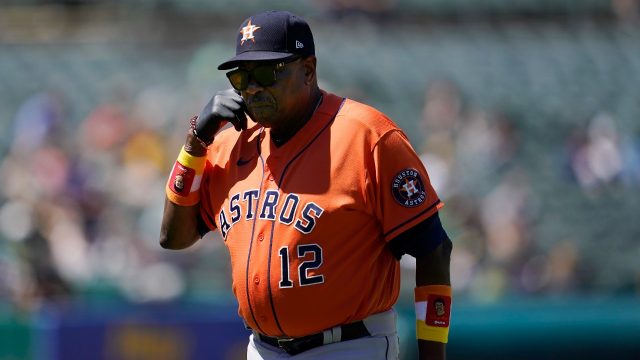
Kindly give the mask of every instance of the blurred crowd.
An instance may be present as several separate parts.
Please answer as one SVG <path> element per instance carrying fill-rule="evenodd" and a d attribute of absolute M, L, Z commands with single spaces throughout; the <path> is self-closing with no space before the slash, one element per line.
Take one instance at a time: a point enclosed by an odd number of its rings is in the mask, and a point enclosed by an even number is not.
<path fill-rule="evenodd" d="M 156 109 L 171 103 L 166 92 L 151 89 L 138 94 L 132 102 L 124 91 L 117 91 L 113 98 L 92 110 L 81 123 L 75 126 L 66 119 L 67 102 L 56 92 L 39 92 L 23 102 L 14 119 L 10 146 L 0 164 L 0 231 L 3 251 L 0 260 L 0 296 L 22 307 L 32 308 L 44 300 L 64 301 L 73 297 L 91 296 L 95 292 L 136 301 L 169 300 L 184 294 L 191 261 L 209 251 L 206 245 L 216 248 L 216 242 L 205 242 L 191 258 L 174 255 L 158 247 L 158 239 L 165 181 L 174 152 L 187 129 L 187 123 L 173 121 Z M 224 280 L 214 285 L 224 289 Z M 209 276 L 214 282 L 217 277 L 213 274 Z"/>
<path fill-rule="evenodd" d="M 594 286 L 586 274 L 591 264 L 583 260 L 579 238 L 556 239 L 549 248 L 537 243 L 535 225 L 544 209 L 531 184 L 537 180 L 535 170 L 525 165 L 522 147 L 522 134 L 515 121 L 501 110 L 473 107 L 466 101 L 462 89 L 452 79 L 442 78 L 431 82 L 426 91 L 421 122 L 422 138 L 421 157 L 430 174 L 431 181 L 446 205 L 443 209 L 445 223 L 454 242 L 454 251 L 452 257 L 452 282 L 456 291 L 478 301 L 495 301 L 509 295 L 566 294 L 582 292 Z M 553 170 L 563 183 L 577 185 L 585 197 L 597 197 L 600 192 L 608 188 L 627 189 L 631 194 L 640 190 L 640 137 L 636 134 L 621 134 L 617 129 L 615 119 L 609 114 L 599 113 L 582 126 L 577 125 L 567 136 L 558 167 Z M 634 269 L 637 282 L 635 292 L 640 293 L 640 271 Z M 413 261 L 404 259 L 405 268 L 413 270 Z"/>

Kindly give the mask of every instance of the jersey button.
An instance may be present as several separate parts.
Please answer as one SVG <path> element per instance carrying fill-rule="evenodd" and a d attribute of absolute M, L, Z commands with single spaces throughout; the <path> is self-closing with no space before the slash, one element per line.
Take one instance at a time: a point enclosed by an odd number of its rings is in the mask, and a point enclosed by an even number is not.
<path fill-rule="evenodd" d="M 264 240 L 264 236 L 261 232 L 259 235 L 258 233 L 258 239 L 259 241 L 263 241 Z"/>
<path fill-rule="evenodd" d="M 269 175 L 268 178 L 269 181 L 274 181 L 274 177 L 271 175 Z"/>
<path fill-rule="evenodd" d="M 254 282 L 257 286 L 260 282 L 260 280 L 259 276 L 256 275 L 254 278 Z"/>

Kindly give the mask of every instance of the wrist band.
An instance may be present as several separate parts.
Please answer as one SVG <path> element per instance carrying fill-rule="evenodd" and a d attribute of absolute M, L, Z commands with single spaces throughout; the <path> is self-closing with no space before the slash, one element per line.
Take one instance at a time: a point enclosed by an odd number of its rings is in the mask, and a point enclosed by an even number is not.
<path fill-rule="evenodd" d="M 193 116 L 190 120 L 190 129 L 192 133 L 195 138 L 203 148 L 206 148 L 212 143 L 213 139 L 211 139 L 208 143 L 201 139 L 198 134 L 196 129 L 196 125 L 198 117 L 199 116 Z"/>
<path fill-rule="evenodd" d="M 200 200 L 199 188 L 206 161 L 206 156 L 196 157 L 187 153 L 183 146 L 174 165 L 166 186 L 165 190 L 167 198 L 174 204 L 182 206 L 191 206 L 197 204 Z"/>
<path fill-rule="evenodd" d="M 450 286 L 446 285 L 426 285 L 415 288 L 416 329 L 416 335 L 418 339 L 447 343 L 449 330 L 451 309 L 451 301 L 452 291 Z"/>

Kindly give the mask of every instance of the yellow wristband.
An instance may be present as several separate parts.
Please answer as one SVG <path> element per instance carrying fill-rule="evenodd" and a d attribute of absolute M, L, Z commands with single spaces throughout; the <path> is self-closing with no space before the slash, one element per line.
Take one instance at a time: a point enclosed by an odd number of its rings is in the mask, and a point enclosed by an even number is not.
<path fill-rule="evenodd" d="M 449 327 L 443 328 L 429 326 L 423 321 L 416 320 L 416 335 L 417 339 L 432 341 L 448 344 Z"/>
<path fill-rule="evenodd" d="M 165 188 L 165 192 L 168 199 L 174 204 L 182 206 L 191 206 L 197 204 L 200 200 L 200 196 L 199 189 L 206 162 L 206 156 L 196 157 L 187 153 L 183 147 L 180 152 L 177 160 L 174 164 L 172 171 Z"/>
<path fill-rule="evenodd" d="M 452 294 L 451 287 L 447 285 L 428 285 L 415 288 L 416 329 L 416 337 L 419 339 L 447 343 L 448 339 L 451 309 L 451 298 Z"/>
<path fill-rule="evenodd" d="M 206 156 L 202 156 L 198 157 L 192 155 L 187 152 L 183 146 L 178 156 L 177 161 L 186 167 L 193 169 L 200 174 L 203 172 L 205 166 L 206 160 Z"/>

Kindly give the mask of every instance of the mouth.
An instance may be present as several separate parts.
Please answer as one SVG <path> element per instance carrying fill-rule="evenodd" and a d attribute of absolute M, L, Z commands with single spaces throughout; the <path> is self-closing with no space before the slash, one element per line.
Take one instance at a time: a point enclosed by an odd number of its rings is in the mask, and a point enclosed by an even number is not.
<path fill-rule="evenodd" d="M 245 99 L 246 104 L 251 107 L 256 107 L 273 106 L 275 103 L 274 99 L 271 98 L 265 94 L 260 94 L 254 96 L 247 99 Z"/>
<path fill-rule="evenodd" d="M 276 105 L 270 102 L 253 102 L 247 105 L 247 107 L 251 109 L 268 108 L 274 108 L 275 106 Z"/>
<path fill-rule="evenodd" d="M 248 103 L 247 108 L 249 113 L 255 120 L 259 120 L 262 118 L 270 116 L 274 112 L 276 111 L 276 106 L 273 102 L 259 101 Z"/>
<path fill-rule="evenodd" d="M 273 99 L 270 95 L 270 94 L 264 92 L 260 92 L 255 94 L 249 95 L 245 98 L 245 102 L 250 106 L 254 106 L 268 104 L 273 104 L 275 103 L 275 99 Z"/>
<path fill-rule="evenodd" d="M 272 117 L 277 110 L 277 105 L 274 99 L 270 98 L 267 94 L 261 93 L 262 94 L 257 94 L 248 98 L 245 98 L 245 102 L 247 107 L 248 113 L 254 121 L 263 122 L 268 122 L 268 119 Z"/>

